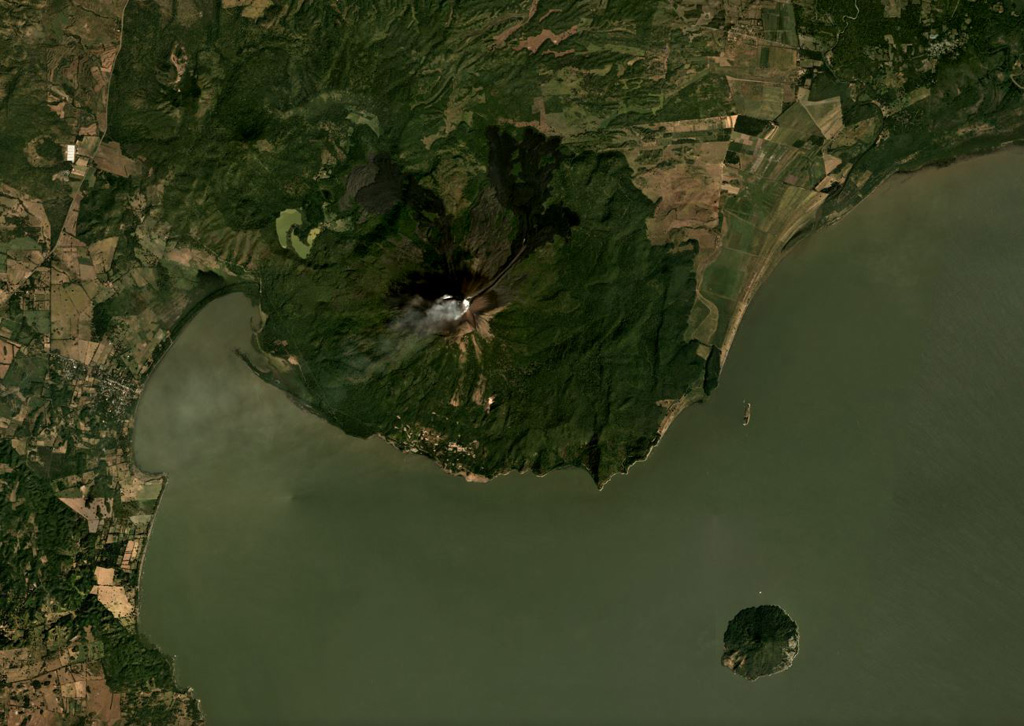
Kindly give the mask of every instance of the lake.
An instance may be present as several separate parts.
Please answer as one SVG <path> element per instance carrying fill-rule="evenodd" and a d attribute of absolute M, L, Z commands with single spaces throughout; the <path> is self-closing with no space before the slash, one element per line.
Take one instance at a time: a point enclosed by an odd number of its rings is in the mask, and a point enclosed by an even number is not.
<path fill-rule="evenodd" d="M 140 466 L 170 475 L 145 559 L 140 627 L 175 660 L 179 681 L 194 687 L 211 724 L 578 724 L 998 723 L 1017 720 L 1024 709 L 1024 666 L 1016 654 L 1024 637 L 1024 153 L 1009 151 L 891 181 L 836 225 L 801 241 L 758 293 L 737 336 L 719 387 L 708 402 L 684 412 L 649 458 L 599 492 L 582 472 L 506 476 L 482 485 L 448 476 L 425 458 L 402 454 L 380 440 L 355 440 L 293 405 L 285 394 L 258 380 L 233 351 L 248 346 L 253 306 L 240 294 L 218 299 L 191 321 L 154 372 L 137 411 L 136 450 Z M 781 605 L 799 624 L 801 650 L 791 670 L 751 684 L 719 665 L 725 626 L 738 609 L 761 602 Z M 742 427 L 744 402 L 752 402 L 752 423 Z"/>

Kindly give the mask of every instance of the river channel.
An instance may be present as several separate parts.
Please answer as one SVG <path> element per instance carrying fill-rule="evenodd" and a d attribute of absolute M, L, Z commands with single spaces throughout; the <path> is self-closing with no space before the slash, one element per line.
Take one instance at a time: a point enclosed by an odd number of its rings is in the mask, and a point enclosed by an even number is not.
<path fill-rule="evenodd" d="M 505 476 L 486 484 L 470 484 L 379 440 L 356 440 L 293 405 L 285 394 L 260 381 L 233 352 L 248 345 L 253 307 L 241 294 L 215 300 L 188 325 L 152 375 L 137 412 L 136 449 L 140 466 L 170 476 L 145 559 L 141 608 L 142 631 L 175 659 L 178 679 L 195 689 L 211 724 L 598 724 L 1007 723 L 1024 713 L 1024 485 L 1024 155 L 1014 150 L 891 181 L 839 223 L 800 242 L 761 289 L 744 320 L 715 395 L 682 414 L 650 457 L 599 492 L 581 472 Z M 791 670 L 751 684 L 719 665 L 725 625 L 739 609 L 758 603 L 780 604 L 800 625 L 801 650 Z M 753 405 L 750 426 L 741 425 L 747 401 Z"/>

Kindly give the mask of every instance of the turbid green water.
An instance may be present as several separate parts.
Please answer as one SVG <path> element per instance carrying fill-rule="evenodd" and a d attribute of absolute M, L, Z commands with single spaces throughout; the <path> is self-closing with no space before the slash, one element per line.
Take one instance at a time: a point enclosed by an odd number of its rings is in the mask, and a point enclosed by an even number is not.
<path fill-rule="evenodd" d="M 1006 153 L 892 182 L 837 225 L 801 243 L 760 292 L 738 335 L 719 389 L 709 403 L 684 412 L 649 460 L 599 493 L 581 473 L 505 477 L 486 485 L 468 484 L 378 441 L 356 441 L 293 406 L 282 393 L 260 382 L 231 352 L 248 341 L 251 305 L 239 295 L 215 301 L 190 324 L 154 373 L 138 411 L 136 442 L 140 465 L 170 475 L 144 566 L 142 629 L 177 658 L 178 677 L 195 688 L 212 725 L 237 723 L 630 724 L 661 723 L 1009 723 L 1024 714 L 1024 486 L 1024 154 Z M 790 671 L 751 684 L 719 666 L 725 624 L 743 607 L 760 603 L 780 604 L 800 625 L 800 653 Z M 744 400 L 754 403 L 750 427 L 741 426 Z"/>

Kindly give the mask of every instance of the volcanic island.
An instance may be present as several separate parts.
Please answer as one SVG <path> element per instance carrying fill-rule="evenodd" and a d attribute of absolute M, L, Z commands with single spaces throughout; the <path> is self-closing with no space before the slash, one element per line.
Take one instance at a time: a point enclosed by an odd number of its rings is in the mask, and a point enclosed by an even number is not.
<path fill-rule="evenodd" d="M 739 675 L 751 681 L 778 673 L 790 668 L 799 650 L 799 637 L 795 621 L 781 608 L 775 605 L 761 605 L 743 609 L 730 621 L 723 637 L 724 653 L 722 657 L 722 665 Z"/>

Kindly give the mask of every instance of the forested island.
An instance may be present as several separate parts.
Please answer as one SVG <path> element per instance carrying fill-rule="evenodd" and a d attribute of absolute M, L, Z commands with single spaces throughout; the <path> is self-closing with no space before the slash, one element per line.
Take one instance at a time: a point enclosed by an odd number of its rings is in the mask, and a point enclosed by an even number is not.
<path fill-rule="evenodd" d="M 790 668 L 799 650 L 799 639 L 797 625 L 782 608 L 774 605 L 763 605 L 743 609 L 730 621 L 723 637 L 724 653 L 721 664 L 738 675 L 750 680 L 772 675 Z"/>

